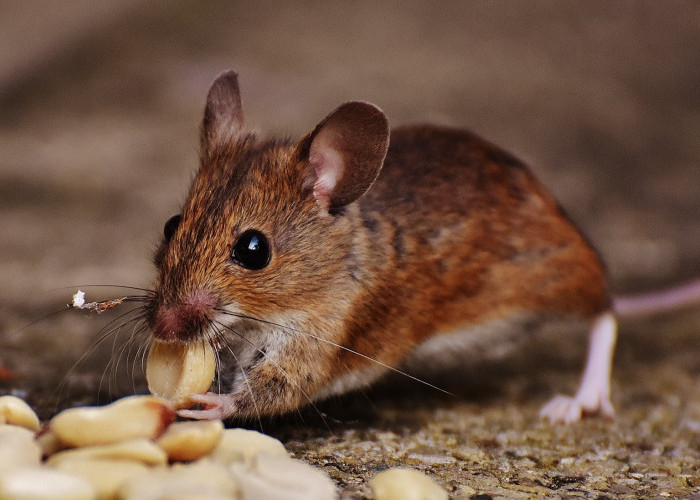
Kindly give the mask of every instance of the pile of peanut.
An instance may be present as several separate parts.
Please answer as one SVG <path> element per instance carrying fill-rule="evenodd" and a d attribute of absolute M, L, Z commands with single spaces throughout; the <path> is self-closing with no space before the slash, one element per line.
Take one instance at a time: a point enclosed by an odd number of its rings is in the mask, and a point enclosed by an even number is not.
<path fill-rule="evenodd" d="M 258 432 L 241 429 L 224 429 L 221 421 L 174 422 L 175 414 L 170 402 L 151 396 L 134 396 L 121 399 L 107 406 L 74 408 L 60 412 L 42 429 L 36 414 L 22 399 L 4 395 L 0 400 L 0 499 L 63 499 L 67 500 L 110 499 L 287 499 L 331 499 L 337 497 L 335 485 L 324 472 L 289 456 L 281 442 Z"/>
<path fill-rule="evenodd" d="M 131 396 L 102 407 L 80 407 L 63 411 L 42 427 L 36 414 L 26 402 L 13 396 L 0 396 L 0 500 L 84 500 L 107 499 L 153 500 L 216 500 L 223 499 L 246 500 L 328 500 L 337 498 L 336 486 L 324 472 L 290 456 L 280 441 L 255 431 L 235 428 L 226 430 L 220 420 L 175 422 L 175 413 L 171 402 L 152 396 Z M 425 475 L 415 470 L 392 468 L 379 473 L 369 482 L 376 500 L 447 500 L 447 492 Z"/>

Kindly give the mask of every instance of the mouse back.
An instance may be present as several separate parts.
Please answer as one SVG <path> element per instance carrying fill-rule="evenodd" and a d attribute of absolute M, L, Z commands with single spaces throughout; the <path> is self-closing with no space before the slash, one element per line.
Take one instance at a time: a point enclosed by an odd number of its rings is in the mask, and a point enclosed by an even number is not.
<path fill-rule="evenodd" d="M 392 130 L 391 144 L 381 173 L 371 189 L 359 201 L 364 244 L 371 257 L 365 261 L 368 268 L 363 274 L 363 298 L 351 315 L 355 318 L 348 334 L 350 347 L 363 352 L 381 343 L 384 332 L 392 331 L 405 344 L 386 349 L 386 359 L 399 360 L 405 355 L 406 346 L 416 346 L 434 334 L 463 330 L 492 321 L 523 314 L 592 317 L 609 308 L 610 303 L 604 266 L 596 252 L 551 195 L 536 179 L 527 166 L 510 154 L 467 131 L 421 124 Z M 348 363 L 362 363 L 348 355 Z"/>

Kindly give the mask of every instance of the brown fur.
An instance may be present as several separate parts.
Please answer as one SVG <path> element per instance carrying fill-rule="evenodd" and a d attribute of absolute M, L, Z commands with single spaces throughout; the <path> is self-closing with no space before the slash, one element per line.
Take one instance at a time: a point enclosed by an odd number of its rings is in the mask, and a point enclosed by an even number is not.
<path fill-rule="evenodd" d="M 378 180 L 364 198 L 360 199 L 360 220 L 355 227 L 366 250 L 358 254 L 371 257 L 364 262 L 362 292 L 356 299 L 347 323 L 345 345 L 364 353 L 381 354 L 385 362 L 396 363 L 414 346 L 436 332 L 446 332 L 482 323 L 520 311 L 571 314 L 591 317 L 609 307 L 605 274 L 599 258 L 563 213 L 557 203 L 536 180 L 525 166 L 510 155 L 466 131 L 430 126 L 413 126 L 393 130 L 390 149 Z M 366 362 L 344 353 L 348 366 Z M 398 343 L 385 342 L 387 331 L 402 341 Z"/>
<path fill-rule="evenodd" d="M 244 372 L 248 382 L 232 381 L 230 406 L 223 413 L 244 416 L 287 412 L 301 406 L 340 376 L 374 365 L 371 361 L 319 339 L 338 344 L 386 364 L 397 365 L 412 349 L 435 333 L 461 329 L 521 311 L 592 316 L 610 307 L 605 275 L 600 259 L 550 196 L 523 164 L 502 150 L 465 131 L 429 125 L 394 129 L 384 166 L 373 184 L 387 144 L 379 118 L 367 118 L 374 111 L 353 108 L 360 121 L 332 114 L 330 120 L 340 128 L 331 141 L 341 141 L 353 167 L 343 172 L 336 191 L 320 192 L 312 185 L 320 169 L 309 157 L 314 138 L 329 117 L 299 143 L 261 140 L 241 130 L 240 104 L 226 105 L 227 92 L 237 99 L 237 84 L 210 90 L 202 136 L 202 163 L 182 211 L 182 222 L 169 242 L 164 242 L 156 256 L 158 275 L 155 298 L 149 308 L 151 325 L 165 339 L 187 341 L 210 333 L 211 321 L 224 321 L 245 338 L 223 331 L 226 342 L 240 359 L 237 367 L 220 366 L 221 375 L 233 378 Z M 236 237 L 250 228 L 266 234 L 273 249 L 270 265 L 257 271 L 242 268 L 229 259 Z M 218 320 L 215 308 L 228 307 L 264 322 L 229 317 Z M 157 324 L 164 311 L 176 311 L 172 332 Z M 364 161 L 363 144 L 368 145 L 370 160 Z M 235 119 L 225 118 L 235 108 Z"/>

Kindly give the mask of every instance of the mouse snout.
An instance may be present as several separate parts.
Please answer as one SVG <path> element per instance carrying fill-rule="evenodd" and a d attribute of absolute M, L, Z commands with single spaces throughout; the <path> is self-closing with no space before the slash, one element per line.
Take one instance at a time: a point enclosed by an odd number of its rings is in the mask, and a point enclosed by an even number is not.
<path fill-rule="evenodd" d="M 180 302 L 172 304 L 160 304 L 156 310 L 152 322 L 152 330 L 155 338 L 162 341 L 187 341 L 195 339 L 202 334 L 205 328 L 209 325 L 214 312 L 215 302 L 212 296 L 205 292 L 196 292 Z"/>

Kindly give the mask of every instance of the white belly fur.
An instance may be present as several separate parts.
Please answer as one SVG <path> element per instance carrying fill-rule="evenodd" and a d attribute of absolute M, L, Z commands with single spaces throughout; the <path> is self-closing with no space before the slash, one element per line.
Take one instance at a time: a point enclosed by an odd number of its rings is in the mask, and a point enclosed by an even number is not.
<path fill-rule="evenodd" d="M 560 332 L 565 330 L 584 331 L 586 322 L 569 318 L 556 318 L 530 313 L 515 313 L 507 317 L 491 321 L 485 324 L 433 335 L 413 349 L 397 369 L 412 376 L 423 377 L 461 369 L 472 360 L 495 360 L 504 358 L 535 335 L 546 335 L 548 331 Z M 380 364 L 373 364 L 364 370 L 346 373 L 336 378 L 313 396 L 314 401 L 369 386 L 391 370 Z"/>

